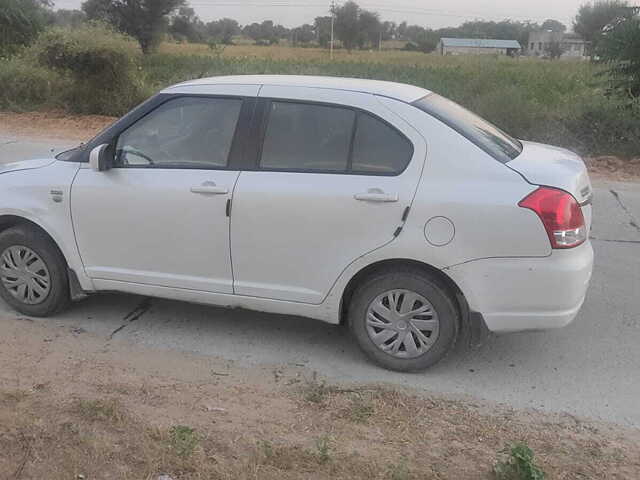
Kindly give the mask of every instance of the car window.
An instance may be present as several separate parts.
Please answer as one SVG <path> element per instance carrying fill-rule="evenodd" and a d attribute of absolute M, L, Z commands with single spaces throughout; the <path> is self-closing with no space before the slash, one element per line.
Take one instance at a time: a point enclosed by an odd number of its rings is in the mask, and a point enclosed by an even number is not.
<path fill-rule="evenodd" d="M 343 172 L 347 169 L 355 112 L 349 109 L 322 105 L 273 101 L 269 112 L 262 151 L 260 166 L 264 169 Z"/>
<path fill-rule="evenodd" d="M 459 133 L 500 162 L 506 163 L 515 158 L 521 153 L 523 148 L 521 143 L 481 117 L 471 112 L 454 102 L 435 94 L 430 94 L 425 97 L 413 103 L 414 106 L 438 119 Z"/>
<path fill-rule="evenodd" d="M 116 146 L 116 166 L 124 166 L 206 168 L 219 168 L 226 167 L 243 100 L 235 99 L 192 97 L 181 97 L 165 103 L 135 123 L 119 136 Z"/>
<path fill-rule="evenodd" d="M 371 173 L 390 174 L 402 172 L 408 164 L 413 154 L 413 146 L 405 137 L 396 130 L 382 121 L 366 114 L 359 114 L 353 147 L 352 168 L 353 173 Z"/>

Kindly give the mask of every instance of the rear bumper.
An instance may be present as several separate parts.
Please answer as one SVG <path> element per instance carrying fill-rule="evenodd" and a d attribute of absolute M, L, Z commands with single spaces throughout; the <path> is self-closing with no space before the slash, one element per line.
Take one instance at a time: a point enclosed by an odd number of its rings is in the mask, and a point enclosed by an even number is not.
<path fill-rule="evenodd" d="M 565 250 L 554 250 L 549 257 L 521 258 L 497 258 L 476 260 L 448 268 L 444 271 L 455 281 L 465 296 L 471 310 L 481 313 L 489 330 L 496 332 L 505 332 L 546 329 L 563 327 L 573 320 L 583 304 L 593 268 L 593 249 L 588 241 L 576 248 Z"/>

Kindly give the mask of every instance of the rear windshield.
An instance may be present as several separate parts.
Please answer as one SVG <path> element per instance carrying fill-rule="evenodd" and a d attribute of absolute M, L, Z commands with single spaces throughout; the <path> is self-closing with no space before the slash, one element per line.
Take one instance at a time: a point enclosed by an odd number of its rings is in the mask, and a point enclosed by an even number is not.
<path fill-rule="evenodd" d="M 468 139 L 500 162 L 506 163 L 515 158 L 521 153 L 523 148 L 521 143 L 492 124 L 454 102 L 435 94 L 431 94 L 413 103 L 414 106 L 438 119 Z"/>

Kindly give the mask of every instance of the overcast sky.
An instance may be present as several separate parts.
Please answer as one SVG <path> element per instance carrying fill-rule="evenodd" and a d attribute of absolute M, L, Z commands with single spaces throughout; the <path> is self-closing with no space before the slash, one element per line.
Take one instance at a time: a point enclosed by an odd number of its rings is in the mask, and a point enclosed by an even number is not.
<path fill-rule="evenodd" d="M 561 21 L 571 28 L 572 21 L 578 9 L 586 0 L 451 0 L 434 2 L 422 0 L 363 0 L 357 2 L 361 7 L 379 12 L 383 20 L 401 21 L 407 20 L 409 24 L 418 24 L 426 27 L 435 28 L 458 25 L 467 20 L 477 19 L 498 21 L 504 19 L 542 21 L 547 18 L 553 18 Z M 328 14 L 330 0 L 190 0 L 190 4 L 204 21 L 225 17 L 235 18 L 242 24 L 270 19 L 289 27 L 295 26 L 305 23 L 313 23 L 314 17 Z M 79 8 L 83 0 L 55 0 L 56 8 Z M 631 4 L 639 4 L 640 0 L 632 0 Z"/>

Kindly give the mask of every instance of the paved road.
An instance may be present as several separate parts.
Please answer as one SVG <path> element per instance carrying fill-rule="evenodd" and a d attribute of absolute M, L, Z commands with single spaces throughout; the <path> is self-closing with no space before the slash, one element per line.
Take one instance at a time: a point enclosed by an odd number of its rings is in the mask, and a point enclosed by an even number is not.
<path fill-rule="evenodd" d="M 640 184 L 599 183 L 595 191 L 593 231 L 596 265 L 588 298 L 578 318 L 565 329 L 545 332 L 514 334 L 491 338 L 478 350 L 460 346 L 457 352 L 428 372 L 419 374 L 398 374 L 379 369 L 368 362 L 341 328 L 306 319 L 242 311 L 235 311 L 154 299 L 147 308 L 142 297 L 110 294 L 96 296 L 73 306 L 71 310 L 50 321 L 60 325 L 82 328 L 106 337 L 124 325 L 114 336 L 143 345 L 188 351 L 217 356 L 244 364 L 303 364 L 336 381 L 359 382 L 382 382 L 410 386 L 424 391 L 468 396 L 522 408 L 530 407 L 612 421 L 631 426 L 640 426 L 640 224 Z M 46 153 L 50 144 L 19 141 L 7 144 L 0 136 L 0 162 Z M 127 315 L 137 309 L 134 322 L 124 320 Z M 8 312 L 7 306 L 0 304 L 0 311 Z M 58 148 L 65 142 L 51 143 Z"/>

